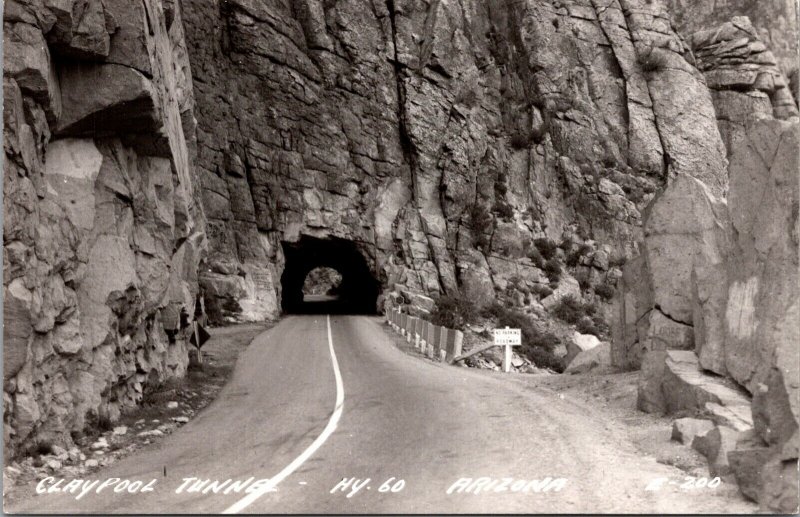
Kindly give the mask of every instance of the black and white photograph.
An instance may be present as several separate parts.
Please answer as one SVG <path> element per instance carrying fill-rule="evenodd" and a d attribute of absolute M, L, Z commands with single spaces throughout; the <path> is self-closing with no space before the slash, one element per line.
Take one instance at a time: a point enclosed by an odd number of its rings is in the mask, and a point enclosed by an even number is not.
<path fill-rule="evenodd" d="M 800 512 L 800 53 L 799 0 L 3 0 L 3 113 L 3 513 L 23 515 L 272 514 L 288 515 L 407 514 L 795 514 Z"/>

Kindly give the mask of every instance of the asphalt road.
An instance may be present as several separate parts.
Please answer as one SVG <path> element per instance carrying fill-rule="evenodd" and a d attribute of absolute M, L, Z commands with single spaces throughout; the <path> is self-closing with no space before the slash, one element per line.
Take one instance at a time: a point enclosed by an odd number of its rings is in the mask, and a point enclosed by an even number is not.
<path fill-rule="evenodd" d="M 443 513 L 726 512 L 725 501 L 701 491 L 688 493 L 668 483 L 655 490 L 644 489 L 653 478 L 684 479 L 682 471 L 647 459 L 572 402 L 504 376 L 430 362 L 397 349 L 381 320 L 375 317 L 307 315 L 288 317 L 256 338 L 240 358 L 231 381 L 213 403 L 189 423 L 159 443 L 92 475 L 91 480 L 156 480 L 150 493 L 113 492 L 114 486 L 78 499 L 73 494 L 49 493 L 38 495 L 6 511 L 32 513 L 281 513 Z M 249 496 L 244 493 L 175 493 L 185 478 L 220 480 L 275 479 L 281 473 L 274 491 Z M 446 493 L 460 478 L 512 478 L 503 491 L 470 493 Z M 357 492 L 331 490 L 343 479 L 367 480 Z M 531 481 L 549 478 L 566 480 L 537 493 Z M 341 373 L 338 387 L 335 362 Z"/>

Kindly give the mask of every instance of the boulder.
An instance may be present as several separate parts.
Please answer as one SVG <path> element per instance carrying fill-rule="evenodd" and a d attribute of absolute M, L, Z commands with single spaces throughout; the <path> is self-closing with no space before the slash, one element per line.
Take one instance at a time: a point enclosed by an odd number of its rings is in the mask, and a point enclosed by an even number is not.
<path fill-rule="evenodd" d="M 646 352 L 642 367 L 637 402 L 637 407 L 643 411 L 669 414 L 684 410 L 704 410 L 708 402 L 729 408 L 735 408 L 741 413 L 745 413 L 750 404 L 747 395 L 727 384 L 720 378 L 703 372 L 693 351 L 673 350 Z"/>
<path fill-rule="evenodd" d="M 687 174 L 678 174 L 650 203 L 645 211 L 644 232 L 641 256 L 625 265 L 616 301 L 617 319 L 612 322 L 614 365 L 624 368 L 638 368 L 642 363 L 642 356 L 648 351 L 674 349 L 690 350 L 696 348 L 693 322 L 696 314 L 702 314 L 694 289 L 693 275 L 697 268 L 709 268 L 723 264 L 729 248 L 727 207 L 724 201 L 719 199 L 699 180 Z M 709 322 L 708 328 L 717 329 L 713 322 Z M 710 296 L 703 290 L 704 299 Z"/>
<path fill-rule="evenodd" d="M 602 342 L 594 347 L 578 353 L 565 369 L 565 373 L 576 374 L 581 374 L 591 372 L 595 374 L 607 373 L 612 370 L 610 352 L 610 344 Z"/>
<path fill-rule="evenodd" d="M 792 457 L 795 452 L 782 455 L 773 456 L 762 465 L 761 472 L 762 489 L 759 496 L 759 502 L 761 506 L 782 514 L 797 514 L 799 510 L 797 497 L 798 477 L 797 459 Z"/>
<path fill-rule="evenodd" d="M 709 474 L 713 477 L 717 476 L 722 477 L 728 476 L 732 473 L 728 460 L 728 453 L 735 448 L 739 436 L 738 432 L 726 426 L 712 425 L 712 428 L 702 433 L 698 433 L 691 442 L 692 447 L 706 457 L 709 467 Z"/>
<path fill-rule="evenodd" d="M 564 364 L 568 364 L 580 353 L 591 349 L 599 345 L 601 342 L 596 336 L 589 334 L 582 334 L 576 331 L 572 334 L 572 338 L 566 341 L 567 353 L 564 358 Z"/>
<path fill-rule="evenodd" d="M 728 461 L 741 493 L 753 501 L 759 502 L 759 497 L 763 487 L 762 470 L 770 455 L 769 449 L 759 439 L 754 439 L 752 434 L 740 436 L 735 449 L 728 452 Z"/>
<path fill-rule="evenodd" d="M 716 198 L 701 181 L 685 174 L 676 176 L 650 204 L 645 212 L 643 253 L 647 264 L 648 279 L 653 291 L 653 304 L 666 316 L 674 321 L 689 325 L 692 321 L 693 313 L 691 276 L 694 265 L 711 265 L 721 263 L 728 252 L 728 216 L 725 202 Z"/>
<path fill-rule="evenodd" d="M 691 445 L 696 436 L 705 434 L 715 427 L 713 422 L 705 419 L 689 418 L 681 418 L 674 421 L 672 429 L 671 439 L 686 445 Z"/>

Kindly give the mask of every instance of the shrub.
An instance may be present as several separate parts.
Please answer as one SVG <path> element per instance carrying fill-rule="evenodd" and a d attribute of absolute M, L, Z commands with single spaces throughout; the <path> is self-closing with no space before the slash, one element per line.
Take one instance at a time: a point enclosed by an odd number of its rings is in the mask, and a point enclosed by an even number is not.
<path fill-rule="evenodd" d="M 613 298 L 615 291 L 614 287 L 608 283 L 604 283 L 598 285 L 594 287 L 594 293 L 602 299 L 607 301 Z"/>
<path fill-rule="evenodd" d="M 545 260 L 544 258 L 538 249 L 534 247 L 529 251 L 528 256 L 536 267 L 543 269 L 545 264 Z"/>
<path fill-rule="evenodd" d="M 505 309 L 501 304 L 495 301 L 490 304 L 485 306 L 481 309 L 480 316 L 487 318 L 499 318 L 500 315 Z"/>
<path fill-rule="evenodd" d="M 557 248 L 555 242 L 550 239 L 546 238 L 537 238 L 534 242 L 535 246 L 544 258 L 544 259 L 549 260 L 555 256 Z"/>
<path fill-rule="evenodd" d="M 627 260 L 624 254 L 613 253 L 609 259 L 609 267 L 621 267 L 625 264 Z"/>
<path fill-rule="evenodd" d="M 586 315 L 581 317 L 576 326 L 577 331 L 584 334 L 592 334 L 601 339 L 608 336 L 610 329 L 608 325 L 600 315 L 595 314 L 591 316 Z"/>
<path fill-rule="evenodd" d="M 651 45 L 646 48 L 637 56 L 637 60 L 643 71 L 648 72 L 662 70 L 668 66 L 668 60 L 667 51 L 665 50 Z"/>
<path fill-rule="evenodd" d="M 543 349 L 530 347 L 524 350 L 525 355 L 538 366 L 548 368 L 562 374 L 565 368 L 563 360 L 554 355 L 553 353 Z"/>
<path fill-rule="evenodd" d="M 590 317 L 586 316 L 582 316 L 578 321 L 576 325 L 576 330 L 583 334 L 591 334 L 595 335 L 599 337 L 599 331 Z"/>
<path fill-rule="evenodd" d="M 538 366 L 547 367 L 560 372 L 564 370 L 560 360 L 553 354 L 553 350 L 559 345 L 560 341 L 558 337 L 552 333 L 540 331 L 535 325 L 532 318 L 520 311 L 507 308 L 495 302 L 483 310 L 481 315 L 495 317 L 497 321 L 497 328 L 509 327 L 521 329 L 522 339 L 521 351 Z"/>
<path fill-rule="evenodd" d="M 567 256 L 566 263 L 568 266 L 573 267 L 577 266 L 580 262 L 581 258 L 586 254 L 591 251 L 592 247 L 586 244 L 582 244 L 580 247 L 572 252 Z"/>
<path fill-rule="evenodd" d="M 560 280 L 562 269 L 560 264 L 557 259 L 553 258 L 545 263 L 543 268 L 552 284 L 555 281 L 556 283 Z"/>
<path fill-rule="evenodd" d="M 575 274 L 575 277 L 581 289 L 585 291 L 591 288 L 591 273 L 587 270 L 584 269 Z"/>
<path fill-rule="evenodd" d="M 553 308 L 552 312 L 557 317 L 563 321 L 570 324 L 575 324 L 585 315 L 592 316 L 596 311 L 595 306 L 589 303 L 583 303 L 577 299 L 574 295 L 564 295 Z"/>
<path fill-rule="evenodd" d="M 431 323 L 450 328 L 459 330 L 463 330 L 467 324 L 475 320 L 476 314 L 474 303 L 466 299 L 459 296 L 440 296 L 436 301 L 435 305 L 431 314 Z"/>
<path fill-rule="evenodd" d="M 493 207 L 493 212 L 501 218 L 506 220 L 510 220 L 513 216 L 513 210 L 511 206 L 506 202 L 501 199 L 496 201 L 495 205 Z"/>
<path fill-rule="evenodd" d="M 531 293 L 536 294 L 540 299 L 549 296 L 553 293 L 553 290 L 547 286 L 539 284 L 535 284 L 530 289 Z"/>
<path fill-rule="evenodd" d="M 471 207 L 469 222 L 469 228 L 473 238 L 473 243 L 477 249 L 485 248 L 489 243 L 489 235 L 492 224 L 492 216 L 483 204 L 476 203 Z"/>

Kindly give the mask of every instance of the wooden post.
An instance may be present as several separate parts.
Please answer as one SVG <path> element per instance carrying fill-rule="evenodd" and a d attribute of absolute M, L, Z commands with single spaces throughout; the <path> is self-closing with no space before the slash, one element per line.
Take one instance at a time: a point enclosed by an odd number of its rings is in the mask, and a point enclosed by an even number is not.
<path fill-rule="evenodd" d="M 506 374 L 510 372 L 511 360 L 511 354 L 512 350 L 511 345 L 506 344 L 508 345 L 504 345 L 503 365 L 503 370 Z"/>
<path fill-rule="evenodd" d="M 504 347 L 503 363 L 502 367 L 504 373 L 509 373 L 511 365 L 512 349 L 510 344 L 506 344 Z M 504 329 L 510 329 L 507 325 Z"/>

